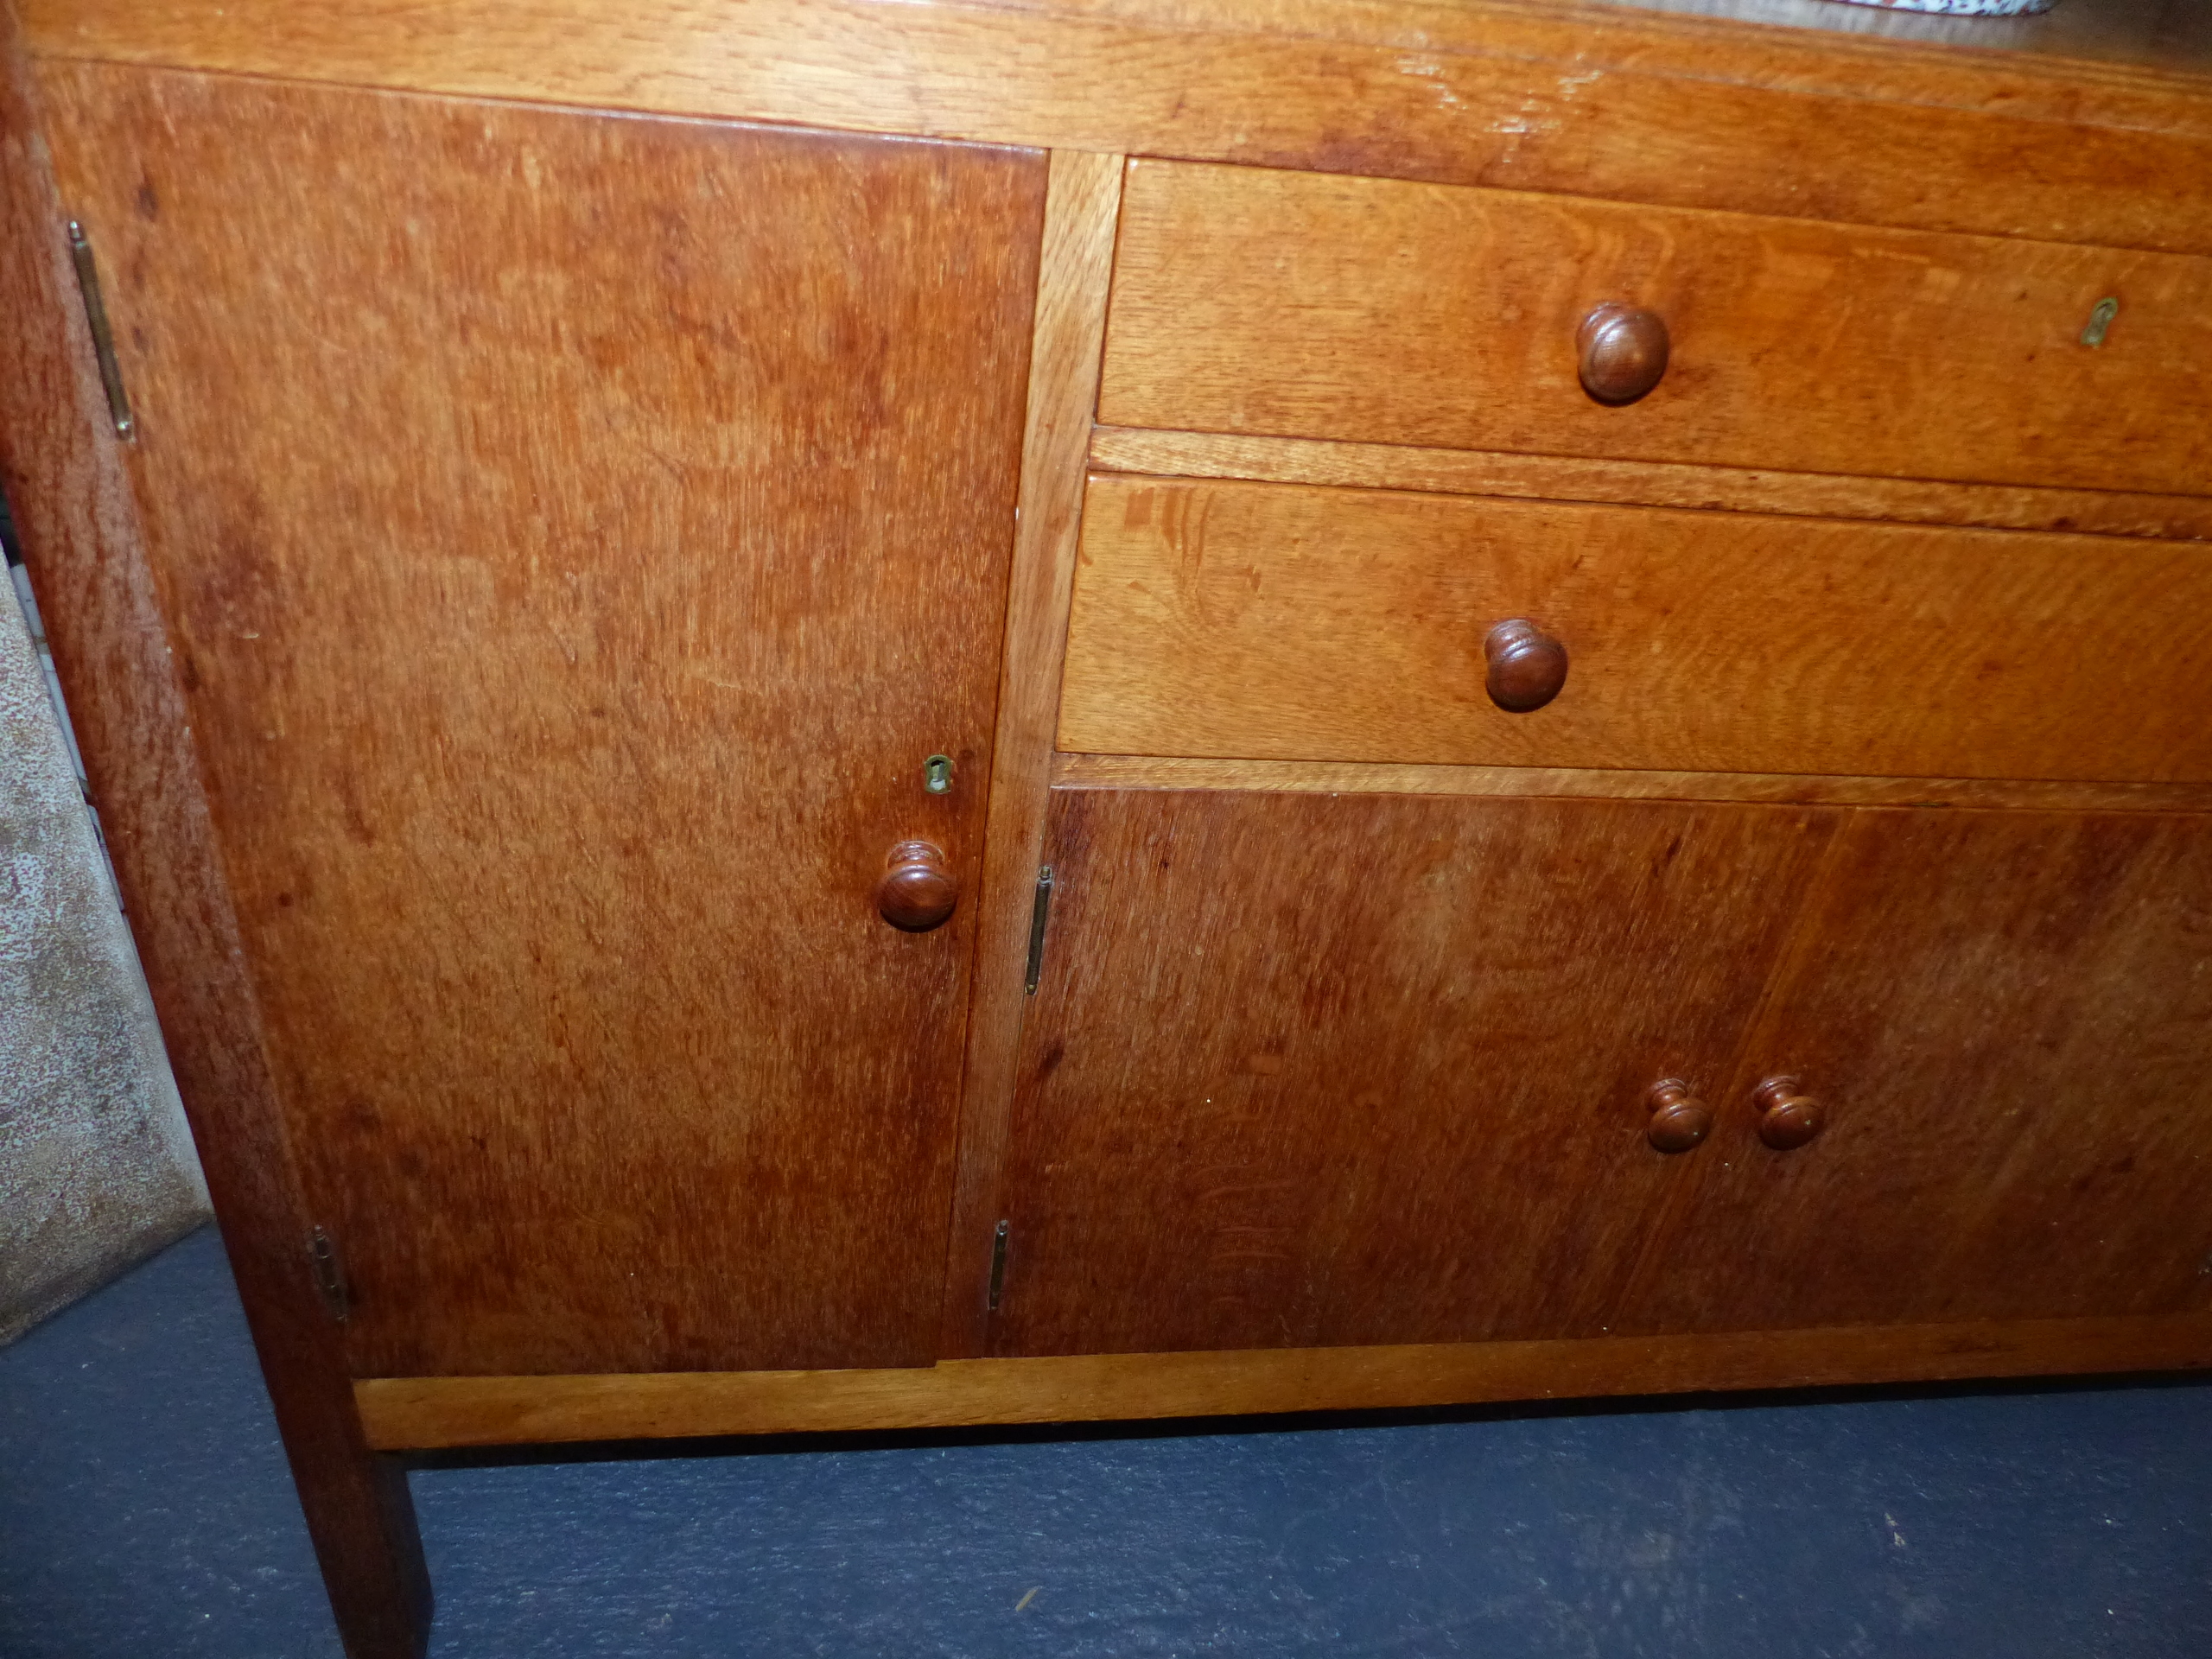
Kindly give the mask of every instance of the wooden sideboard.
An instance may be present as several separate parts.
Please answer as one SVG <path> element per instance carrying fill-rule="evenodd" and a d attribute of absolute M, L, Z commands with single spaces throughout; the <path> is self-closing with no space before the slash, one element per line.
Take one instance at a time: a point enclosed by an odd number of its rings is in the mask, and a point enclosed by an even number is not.
<path fill-rule="evenodd" d="M 424 1448 L 518 1442 L 1166 1416 L 2212 1365 L 2212 42 L 2094 0 L 1973 43 L 1956 23 L 1822 29 L 1518 0 L 655 0 L 641 6 L 16 0 L 0 94 L 0 463 L 348 1652 L 419 1654 L 431 1605 L 400 1458 Z"/>

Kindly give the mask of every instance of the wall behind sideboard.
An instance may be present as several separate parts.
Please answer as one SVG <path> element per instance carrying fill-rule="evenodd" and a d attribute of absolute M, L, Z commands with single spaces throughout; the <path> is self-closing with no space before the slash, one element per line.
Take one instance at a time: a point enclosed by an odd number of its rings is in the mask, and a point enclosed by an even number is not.
<path fill-rule="evenodd" d="M 54 690 L 35 643 L 35 612 L 13 560 L 0 589 L 0 1344 L 205 1221 L 208 1199 L 137 960 L 87 808 Z"/>

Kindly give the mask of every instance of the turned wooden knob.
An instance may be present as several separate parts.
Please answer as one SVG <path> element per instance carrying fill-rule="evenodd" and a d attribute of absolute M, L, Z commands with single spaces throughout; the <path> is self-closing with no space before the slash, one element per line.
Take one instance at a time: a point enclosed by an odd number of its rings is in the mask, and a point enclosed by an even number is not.
<path fill-rule="evenodd" d="M 1646 1135 L 1651 1146 L 1662 1153 L 1675 1154 L 1693 1150 L 1707 1138 L 1713 1123 L 1713 1113 L 1706 1103 L 1692 1096 L 1688 1084 L 1680 1079 L 1665 1079 L 1653 1085 L 1646 1096 L 1650 1113 Z"/>
<path fill-rule="evenodd" d="M 1768 1078 L 1756 1087 L 1752 1103 L 1760 1115 L 1758 1128 L 1762 1141 L 1777 1150 L 1789 1150 L 1804 1145 L 1817 1136 L 1824 1127 L 1825 1113 L 1818 1101 L 1802 1093 L 1798 1077 L 1784 1075 Z"/>
<path fill-rule="evenodd" d="M 1510 712 L 1529 712 L 1548 703 L 1562 689 L 1568 671 L 1568 654 L 1563 644 L 1523 618 L 1499 622 L 1489 631 L 1484 645 L 1487 663 L 1486 690 L 1494 703 Z"/>
<path fill-rule="evenodd" d="M 1643 397 L 1657 385 L 1668 368 L 1670 344 L 1666 323 L 1655 311 L 1611 302 L 1596 307 L 1584 318 L 1577 335 L 1580 383 L 1593 399 L 1610 405 L 1627 404 Z"/>
<path fill-rule="evenodd" d="M 957 884 L 947 867 L 942 849 L 924 841 L 906 841 L 893 847 L 887 859 L 887 868 L 876 888 L 877 905 L 885 921 L 908 931 L 926 931 L 938 926 L 952 914 L 958 899 Z"/>

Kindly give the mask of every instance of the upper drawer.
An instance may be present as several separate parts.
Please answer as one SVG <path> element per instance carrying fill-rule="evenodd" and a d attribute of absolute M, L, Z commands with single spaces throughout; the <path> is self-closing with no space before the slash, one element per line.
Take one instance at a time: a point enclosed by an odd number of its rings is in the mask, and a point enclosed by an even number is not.
<path fill-rule="evenodd" d="M 2205 370 L 2212 260 L 1999 238 L 1913 232 L 1355 177 L 1141 161 L 1128 171 L 1101 397 L 1101 419 L 1113 424 L 1948 480 L 2196 493 L 2212 486 L 2212 376 Z M 1656 391 L 1626 407 L 1597 404 L 1578 381 L 1577 329 L 1586 314 L 1611 301 L 1656 311 L 1671 334 L 1672 361 Z M 2100 346 L 2082 343 L 2093 312 L 2108 296 L 2120 307 Z"/>
<path fill-rule="evenodd" d="M 2212 553 L 2169 543 L 1250 484 L 1098 477 L 1088 493 L 1067 652 L 1058 742 L 1062 750 L 1147 755 L 1856 775 L 2173 782 L 2212 780 Z M 1567 648 L 1565 689 L 1534 713 L 1504 713 L 1486 693 L 1485 636 L 1497 622 L 1529 618 Z"/>

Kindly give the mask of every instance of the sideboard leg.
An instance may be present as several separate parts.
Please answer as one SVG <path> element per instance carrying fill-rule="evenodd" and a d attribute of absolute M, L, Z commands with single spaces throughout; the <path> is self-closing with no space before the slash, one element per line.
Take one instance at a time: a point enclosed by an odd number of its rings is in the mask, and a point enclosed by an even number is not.
<path fill-rule="evenodd" d="M 433 1611 L 433 1596 L 404 1465 L 397 1456 L 370 1452 L 359 1446 L 358 1424 L 353 1424 L 351 1445 L 303 1444 L 300 1437 L 288 1435 L 286 1449 L 347 1659 L 420 1659 L 426 1653 Z"/>
<path fill-rule="evenodd" d="M 207 1162 L 232 1266 L 305 1518 L 348 1659 L 421 1659 L 426 1649 L 433 1609 L 432 1591 L 402 1458 L 372 1449 L 365 1437 L 345 1359 L 341 1330 L 308 1289 L 304 1251 L 287 1252 L 262 1223 L 271 1205 L 252 1203 L 252 1192 L 225 1191 L 246 1185 L 227 1150 L 236 1143 L 201 1137 L 214 1154 Z"/>

